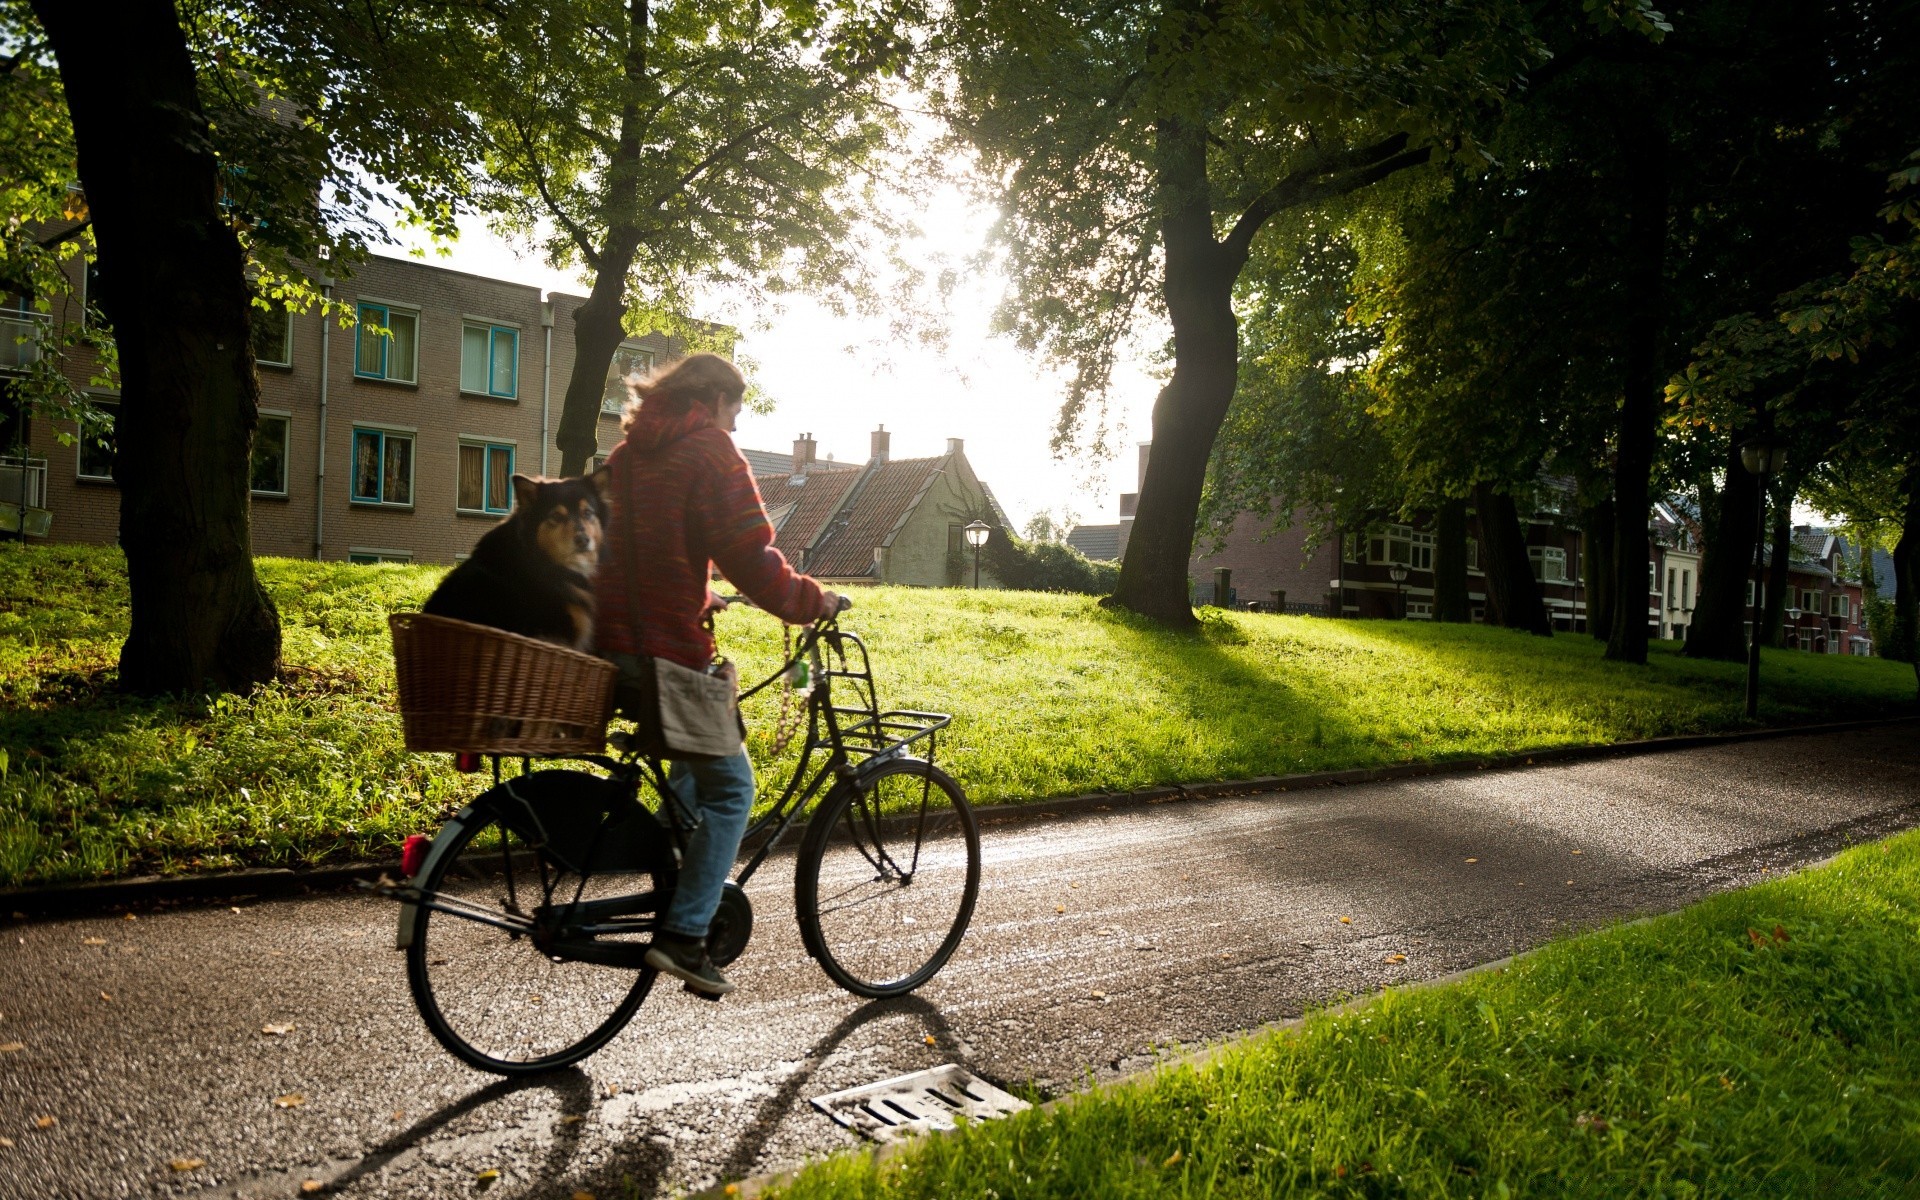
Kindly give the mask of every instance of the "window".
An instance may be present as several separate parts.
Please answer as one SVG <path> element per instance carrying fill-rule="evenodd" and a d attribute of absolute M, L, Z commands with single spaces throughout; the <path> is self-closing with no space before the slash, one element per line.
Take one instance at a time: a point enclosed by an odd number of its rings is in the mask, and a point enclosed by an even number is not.
<path fill-rule="evenodd" d="M 1810 589 L 1800 589 L 1799 594 L 1800 602 L 1798 606 L 1804 612 L 1816 613 L 1820 612 L 1820 592 Z"/>
<path fill-rule="evenodd" d="M 1431 571 L 1433 562 L 1434 536 L 1429 532 L 1422 532 L 1403 525 L 1389 525 L 1369 534 L 1367 561 L 1371 563 L 1404 565 L 1416 570 Z"/>
<path fill-rule="evenodd" d="M 631 374 L 646 374 L 653 368 L 655 357 L 652 351 L 625 345 L 616 348 L 603 392 L 602 415 L 619 415 L 630 398 L 624 381 Z"/>
<path fill-rule="evenodd" d="M 393 307 L 389 305 L 363 302 L 357 306 L 355 373 L 358 377 L 411 383 L 416 382 L 418 318 L 417 311 Z"/>
<path fill-rule="evenodd" d="M 1756 581 L 1749 579 L 1746 585 L 1746 598 L 1745 603 L 1749 606 L 1753 606 L 1756 602 L 1755 598 L 1756 590 Z"/>
<path fill-rule="evenodd" d="M 284 367 L 291 367 L 291 327 L 290 313 L 284 305 L 270 301 L 268 307 L 263 308 L 257 304 L 252 307 L 249 314 L 252 324 L 252 345 L 256 362 L 261 365 Z"/>
<path fill-rule="evenodd" d="M 251 490 L 256 494 L 283 496 L 287 495 L 287 458 L 290 415 L 262 412 L 253 439 L 251 457 Z"/>
<path fill-rule="evenodd" d="M 408 506 L 412 505 L 413 459 L 413 434 L 355 427 L 353 434 L 353 457 L 350 497 L 356 503 Z"/>
<path fill-rule="evenodd" d="M 1411 619 L 1418 619 L 1431 620 L 1433 615 L 1433 602 L 1408 599 L 1406 603 L 1406 618 Z"/>
<path fill-rule="evenodd" d="M 413 552 L 400 550 L 390 550 L 351 548 L 348 555 L 349 563 L 359 565 L 375 565 L 385 563 L 411 563 Z"/>
<path fill-rule="evenodd" d="M 1657 563 L 1648 562 L 1648 584 L 1650 592 L 1656 595 L 1661 594 Z"/>
<path fill-rule="evenodd" d="M 1850 603 L 1850 598 L 1847 594 L 1836 593 L 1831 598 L 1830 616 L 1850 619 L 1851 614 Z"/>
<path fill-rule="evenodd" d="M 102 426 L 83 428 L 79 433 L 77 476 L 82 479 L 112 480 L 116 447 L 118 403 L 92 397 L 89 402 L 105 417 Z"/>
<path fill-rule="evenodd" d="M 1469 535 L 1465 540 L 1467 568 L 1469 572 L 1480 573 L 1479 552 L 1479 542 L 1477 538 Z"/>
<path fill-rule="evenodd" d="M 513 445 L 462 440 L 458 448 L 458 474 L 456 507 L 463 511 L 495 513 L 506 513 L 512 508 Z"/>
<path fill-rule="evenodd" d="M 1681 608 L 1688 611 L 1693 607 L 1691 587 L 1691 570 L 1682 570 L 1680 579 L 1681 587 Z"/>
<path fill-rule="evenodd" d="M 462 328 L 460 388 L 462 392 L 511 399 L 517 395 L 518 330 L 512 327 L 468 322 Z"/>
<path fill-rule="evenodd" d="M 1534 576 L 1539 582 L 1562 583 L 1568 581 L 1566 549 L 1560 547 L 1529 546 L 1528 553 Z"/>

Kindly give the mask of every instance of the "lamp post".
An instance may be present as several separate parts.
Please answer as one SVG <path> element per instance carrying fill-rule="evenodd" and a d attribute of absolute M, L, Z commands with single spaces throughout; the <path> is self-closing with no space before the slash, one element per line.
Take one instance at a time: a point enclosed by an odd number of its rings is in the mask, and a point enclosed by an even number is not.
<path fill-rule="evenodd" d="M 979 589 L 980 561 L 980 553 L 993 528 L 983 521 L 976 519 L 963 529 L 966 541 L 973 551 L 974 561 L 973 587 Z"/>
<path fill-rule="evenodd" d="M 1407 617 L 1407 610 L 1404 586 L 1409 574 L 1408 568 L 1401 565 L 1395 565 L 1389 568 L 1389 577 L 1396 585 L 1400 600 L 1400 619 L 1404 621 Z"/>
<path fill-rule="evenodd" d="M 1758 478 L 1755 565 L 1755 584 L 1744 713 L 1750 718 L 1757 716 L 1762 615 L 1765 604 L 1766 491 L 1768 479 L 1785 467 L 1786 448 L 1770 435 L 1763 434 L 1747 440 L 1740 449 L 1743 468 Z"/>

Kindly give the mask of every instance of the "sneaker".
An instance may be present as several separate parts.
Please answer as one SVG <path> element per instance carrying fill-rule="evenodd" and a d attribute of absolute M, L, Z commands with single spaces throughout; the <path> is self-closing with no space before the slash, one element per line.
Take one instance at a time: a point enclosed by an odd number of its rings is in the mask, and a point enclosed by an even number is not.
<path fill-rule="evenodd" d="M 681 980 L 691 989 L 708 996 L 719 997 L 729 993 L 736 987 L 714 965 L 708 955 L 703 941 L 685 941 L 664 937 L 651 946 L 643 959 L 647 966 Z"/>

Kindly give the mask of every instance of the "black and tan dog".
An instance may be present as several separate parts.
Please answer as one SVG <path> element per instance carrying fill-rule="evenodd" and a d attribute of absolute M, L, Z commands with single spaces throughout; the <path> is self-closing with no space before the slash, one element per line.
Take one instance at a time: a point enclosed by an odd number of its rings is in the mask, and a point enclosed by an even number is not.
<path fill-rule="evenodd" d="M 493 627 L 585 651 L 592 650 L 595 609 L 594 582 L 602 547 L 610 473 L 604 468 L 587 477 L 553 480 L 513 475 L 514 513 L 479 540 L 470 557 L 448 574 L 423 607 L 426 613 Z"/>

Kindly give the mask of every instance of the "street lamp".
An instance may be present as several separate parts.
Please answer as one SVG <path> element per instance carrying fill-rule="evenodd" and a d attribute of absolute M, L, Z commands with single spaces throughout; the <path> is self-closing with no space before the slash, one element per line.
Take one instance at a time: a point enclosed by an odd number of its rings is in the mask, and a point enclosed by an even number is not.
<path fill-rule="evenodd" d="M 980 553 L 991 533 L 992 527 L 983 521 L 976 519 L 964 528 L 963 532 L 968 545 L 973 549 L 974 559 L 974 572 L 973 585 L 975 589 L 979 589 Z"/>
<path fill-rule="evenodd" d="M 1399 593 L 1401 611 L 1400 618 L 1404 621 L 1407 617 L 1407 610 L 1404 585 L 1409 575 L 1408 567 L 1400 565 L 1394 565 L 1389 568 L 1389 577 L 1394 582 Z"/>
<path fill-rule="evenodd" d="M 1765 600 L 1765 564 L 1763 554 L 1766 543 L 1766 491 L 1768 478 L 1785 467 L 1786 449 L 1778 440 L 1763 434 L 1751 438 L 1741 446 L 1741 461 L 1746 470 L 1758 478 L 1755 565 L 1755 602 L 1752 616 L 1745 702 L 1745 712 L 1748 717 L 1757 717 L 1762 616 Z"/>

